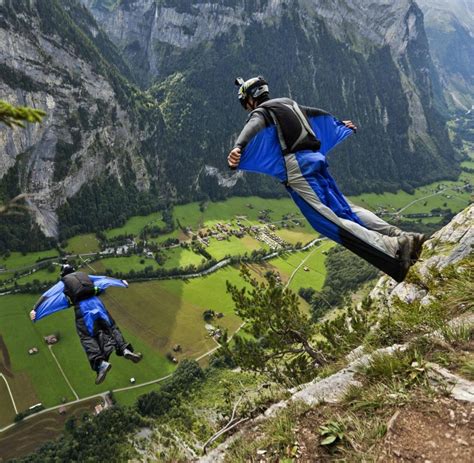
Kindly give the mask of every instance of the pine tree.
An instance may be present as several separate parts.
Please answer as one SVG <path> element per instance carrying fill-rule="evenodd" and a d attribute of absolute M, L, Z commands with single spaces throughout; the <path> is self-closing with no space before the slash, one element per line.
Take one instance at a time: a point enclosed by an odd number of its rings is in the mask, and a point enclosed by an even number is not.
<path fill-rule="evenodd" d="M 24 128 L 25 126 L 24 122 L 35 123 L 39 123 L 46 114 L 43 110 L 36 109 L 28 107 L 14 106 L 7 102 L 0 100 L 0 122 L 6 125 L 11 128 L 14 126 L 18 126 Z"/>
<path fill-rule="evenodd" d="M 272 378 L 282 383 L 297 384 L 308 380 L 314 377 L 315 367 L 327 363 L 326 359 L 322 352 L 313 346 L 316 333 L 316 326 L 311 321 L 309 316 L 301 311 L 297 295 L 289 289 L 285 289 L 273 274 L 266 275 L 267 281 L 260 283 L 251 276 L 247 268 L 243 267 L 241 274 L 250 287 L 240 289 L 228 282 L 227 287 L 235 304 L 236 314 L 246 322 L 245 330 L 250 336 L 242 337 L 236 336 L 233 352 L 235 356 L 237 364 L 246 369 L 269 374 Z"/>
<path fill-rule="evenodd" d="M 44 111 L 28 107 L 14 106 L 7 102 L 0 100 L 0 122 L 11 128 L 14 126 L 25 127 L 23 121 L 31 123 L 39 123 L 46 114 Z M 0 204 L 0 215 L 5 214 L 20 214 L 21 210 L 26 208 L 22 201 L 28 196 L 25 194 L 20 194 L 5 204 Z"/>

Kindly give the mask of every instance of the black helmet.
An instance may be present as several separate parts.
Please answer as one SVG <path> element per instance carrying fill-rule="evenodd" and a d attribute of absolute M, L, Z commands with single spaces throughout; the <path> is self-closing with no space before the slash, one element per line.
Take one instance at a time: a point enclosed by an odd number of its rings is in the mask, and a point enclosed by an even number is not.
<path fill-rule="evenodd" d="M 246 108 L 247 101 L 250 95 L 254 100 L 266 94 L 267 96 L 269 93 L 269 89 L 268 84 L 262 76 L 258 76 L 244 81 L 243 78 L 239 77 L 235 79 L 235 84 L 239 86 L 238 95 L 239 100 L 242 106 Z"/>
<path fill-rule="evenodd" d="M 63 277 L 71 273 L 75 272 L 75 268 L 71 265 L 66 263 L 61 265 L 61 274 L 60 272 L 61 277 Z"/>

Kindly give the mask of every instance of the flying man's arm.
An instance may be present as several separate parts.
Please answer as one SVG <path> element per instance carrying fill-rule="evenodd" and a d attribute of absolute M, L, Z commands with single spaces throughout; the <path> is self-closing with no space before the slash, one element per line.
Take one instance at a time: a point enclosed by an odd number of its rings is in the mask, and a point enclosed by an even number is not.
<path fill-rule="evenodd" d="M 249 117 L 244 127 L 240 133 L 235 143 L 234 148 L 240 148 L 242 151 L 252 139 L 263 129 L 268 125 L 267 121 L 262 111 L 258 110 L 252 112 Z"/>

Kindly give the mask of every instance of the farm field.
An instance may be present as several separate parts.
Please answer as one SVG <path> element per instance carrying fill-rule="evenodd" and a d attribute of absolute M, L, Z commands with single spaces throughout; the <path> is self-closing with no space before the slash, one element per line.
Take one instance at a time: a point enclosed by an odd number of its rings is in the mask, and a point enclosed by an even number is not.
<path fill-rule="evenodd" d="M 96 398 L 68 406 L 64 414 L 60 414 L 57 409 L 39 415 L 29 420 L 18 423 L 12 428 L 0 434 L 0 462 L 15 458 L 21 457 L 34 451 L 46 441 L 57 438 L 63 432 L 65 422 L 73 416 L 79 417 L 86 412 L 91 413 L 95 405 L 100 403 L 100 399 Z"/>
<path fill-rule="evenodd" d="M 227 256 L 231 256 L 242 255 L 246 253 L 250 254 L 254 250 L 263 249 L 268 251 L 269 247 L 265 244 L 250 236 L 246 236 L 240 239 L 234 236 L 233 236 L 226 240 L 218 241 L 214 238 L 206 249 L 208 253 L 217 260 L 220 260 Z"/>
<path fill-rule="evenodd" d="M 0 429 L 6 426 L 12 422 L 16 414 L 9 394 L 6 383 L 2 377 L 0 377 Z"/>
<path fill-rule="evenodd" d="M 1 333 L 7 355 L 3 355 L 0 366 L 7 378 L 19 411 L 23 411 L 40 402 L 47 407 L 60 403 L 63 398 L 70 400 L 75 399 L 66 383 L 59 373 L 58 368 L 46 346 L 42 336 L 50 333 L 43 329 L 38 329 L 39 325 L 31 323 L 28 314 L 37 296 L 22 295 L 4 296 L 1 299 Z M 33 355 L 28 355 L 28 348 L 37 347 L 39 352 Z"/>
<path fill-rule="evenodd" d="M 145 216 L 134 216 L 127 220 L 125 224 L 121 227 L 110 229 L 105 232 L 106 237 L 110 239 L 116 237 L 120 235 L 138 235 L 139 233 L 145 226 L 150 225 L 161 227 L 166 226 L 162 219 L 162 212 L 155 212 Z"/>
<path fill-rule="evenodd" d="M 180 267 L 184 268 L 191 265 L 198 266 L 207 260 L 202 256 L 193 252 L 192 250 L 180 247 L 175 247 L 170 249 L 165 249 L 161 251 L 165 259 L 164 263 L 161 265 L 156 262 L 154 258 L 148 258 L 144 256 L 134 255 L 126 257 L 125 256 L 111 257 L 106 258 L 95 261 L 89 264 L 90 266 L 85 270 L 90 271 L 92 270 L 99 273 L 103 273 L 108 269 L 113 274 L 118 272 L 125 273 L 132 271 L 141 271 L 148 267 L 155 269 L 163 268 L 164 269 L 171 269 Z"/>
<path fill-rule="evenodd" d="M 67 246 L 63 249 L 69 254 L 82 254 L 100 252 L 100 247 L 99 242 L 94 234 L 85 234 L 83 235 L 78 235 L 67 240 Z"/>
<path fill-rule="evenodd" d="M 462 187 L 465 181 L 473 181 L 474 175 L 463 172 L 458 181 L 451 181 L 437 182 L 417 188 L 413 196 L 401 190 L 396 193 L 386 193 L 382 194 L 370 193 L 348 198 L 354 203 L 374 211 L 382 208 L 391 213 L 396 213 L 399 209 L 404 208 L 403 214 L 427 213 L 436 208 L 449 209 L 453 212 L 460 211 L 472 202 L 472 192 L 464 190 L 460 191 L 455 190 L 455 188 Z M 446 190 L 441 193 L 440 190 Z"/>
<path fill-rule="evenodd" d="M 318 237 L 318 233 L 305 221 L 303 227 L 296 226 L 290 229 L 282 228 L 274 231 L 276 235 L 277 235 L 287 242 L 295 246 L 298 242 L 303 244 L 303 245 Z"/>
<path fill-rule="evenodd" d="M 55 271 L 51 272 L 46 269 L 41 269 L 34 272 L 28 275 L 20 276 L 16 281 L 20 284 L 32 283 L 36 280 L 43 282 L 50 282 L 55 283 L 58 279 L 58 275 L 59 267 L 55 267 Z"/>
<path fill-rule="evenodd" d="M 202 315 L 205 310 L 210 308 L 218 312 L 222 312 L 225 316 L 218 320 L 218 324 L 232 332 L 239 326 L 240 321 L 233 313 L 232 301 L 225 291 L 225 282 L 229 280 L 235 282 L 240 281 L 238 270 L 232 267 L 227 267 L 205 277 L 186 280 L 168 280 L 145 282 L 132 284 L 121 298 L 119 307 L 115 309 L 114 315 L 117 322 L 142 339 L 154 348 L 162 352 L 170 351 L 175 344 L 181 344 L 182 351 L 176 354 L 176 358 L 194 358 L 215 347 L 216 343 L 207 333 Z"/>
<path fill-rule="evenodd" d="M 297 218 L 303 218 L 290 198 L 269 199 L 251 196 L 249 197 L 234 197 L 224 201 L 205 203 L 203 211 L 200 211 L 198 203 L 192 203 L 185 205 L 179 205 L 174 208 L 173 215 L 182 227 L 190 227 L 194 230 L 199 227 L 211 227 L 218 223 L 227 223 L 231 220 L 237 217 L 245 217 L 246 224 L 250 224 L 255 225 L 259 224 L 259 219 L 260 211 L 266 210 L 270 210 L 269 215 L 271 222 L 281 221 L 283 216 L 289 214 Z"/>
<path fill-rule="evenodd" d="M 24 267 L 30 266 L 36 263 L 40 260 L 48 258 L 53 258 L 58 256 L 58 251 L 55 249 L 48 250 L 24 254 L 19 252 L 12 252 L 9 257 L 0 257 L 0 268 L 4 268 L 7 270 L 15 270 Z"/>

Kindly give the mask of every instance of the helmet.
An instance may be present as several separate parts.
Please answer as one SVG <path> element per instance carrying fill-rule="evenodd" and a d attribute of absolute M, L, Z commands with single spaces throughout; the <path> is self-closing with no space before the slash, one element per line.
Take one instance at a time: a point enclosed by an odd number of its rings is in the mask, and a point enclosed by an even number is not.
<path fill-rule="evenodd" d="M 63 277 L 71 273 L 75 272 L 75 268 L 71 265 L 66 263 L 61 265 L 61 274 L 60 272 L 61 277 Z"/>
<path fill-rule="evenodd" d="M 243 78 L 239 77 L 235 79 L 235 84 L 239 86 L 238 95 L 239 100 L 242 106 L 245 108 L 249 97 L 256 98 L 269 93 L 269 88 L 267 83 L 262 76 L 258 76 L 244 81 Z"/>

